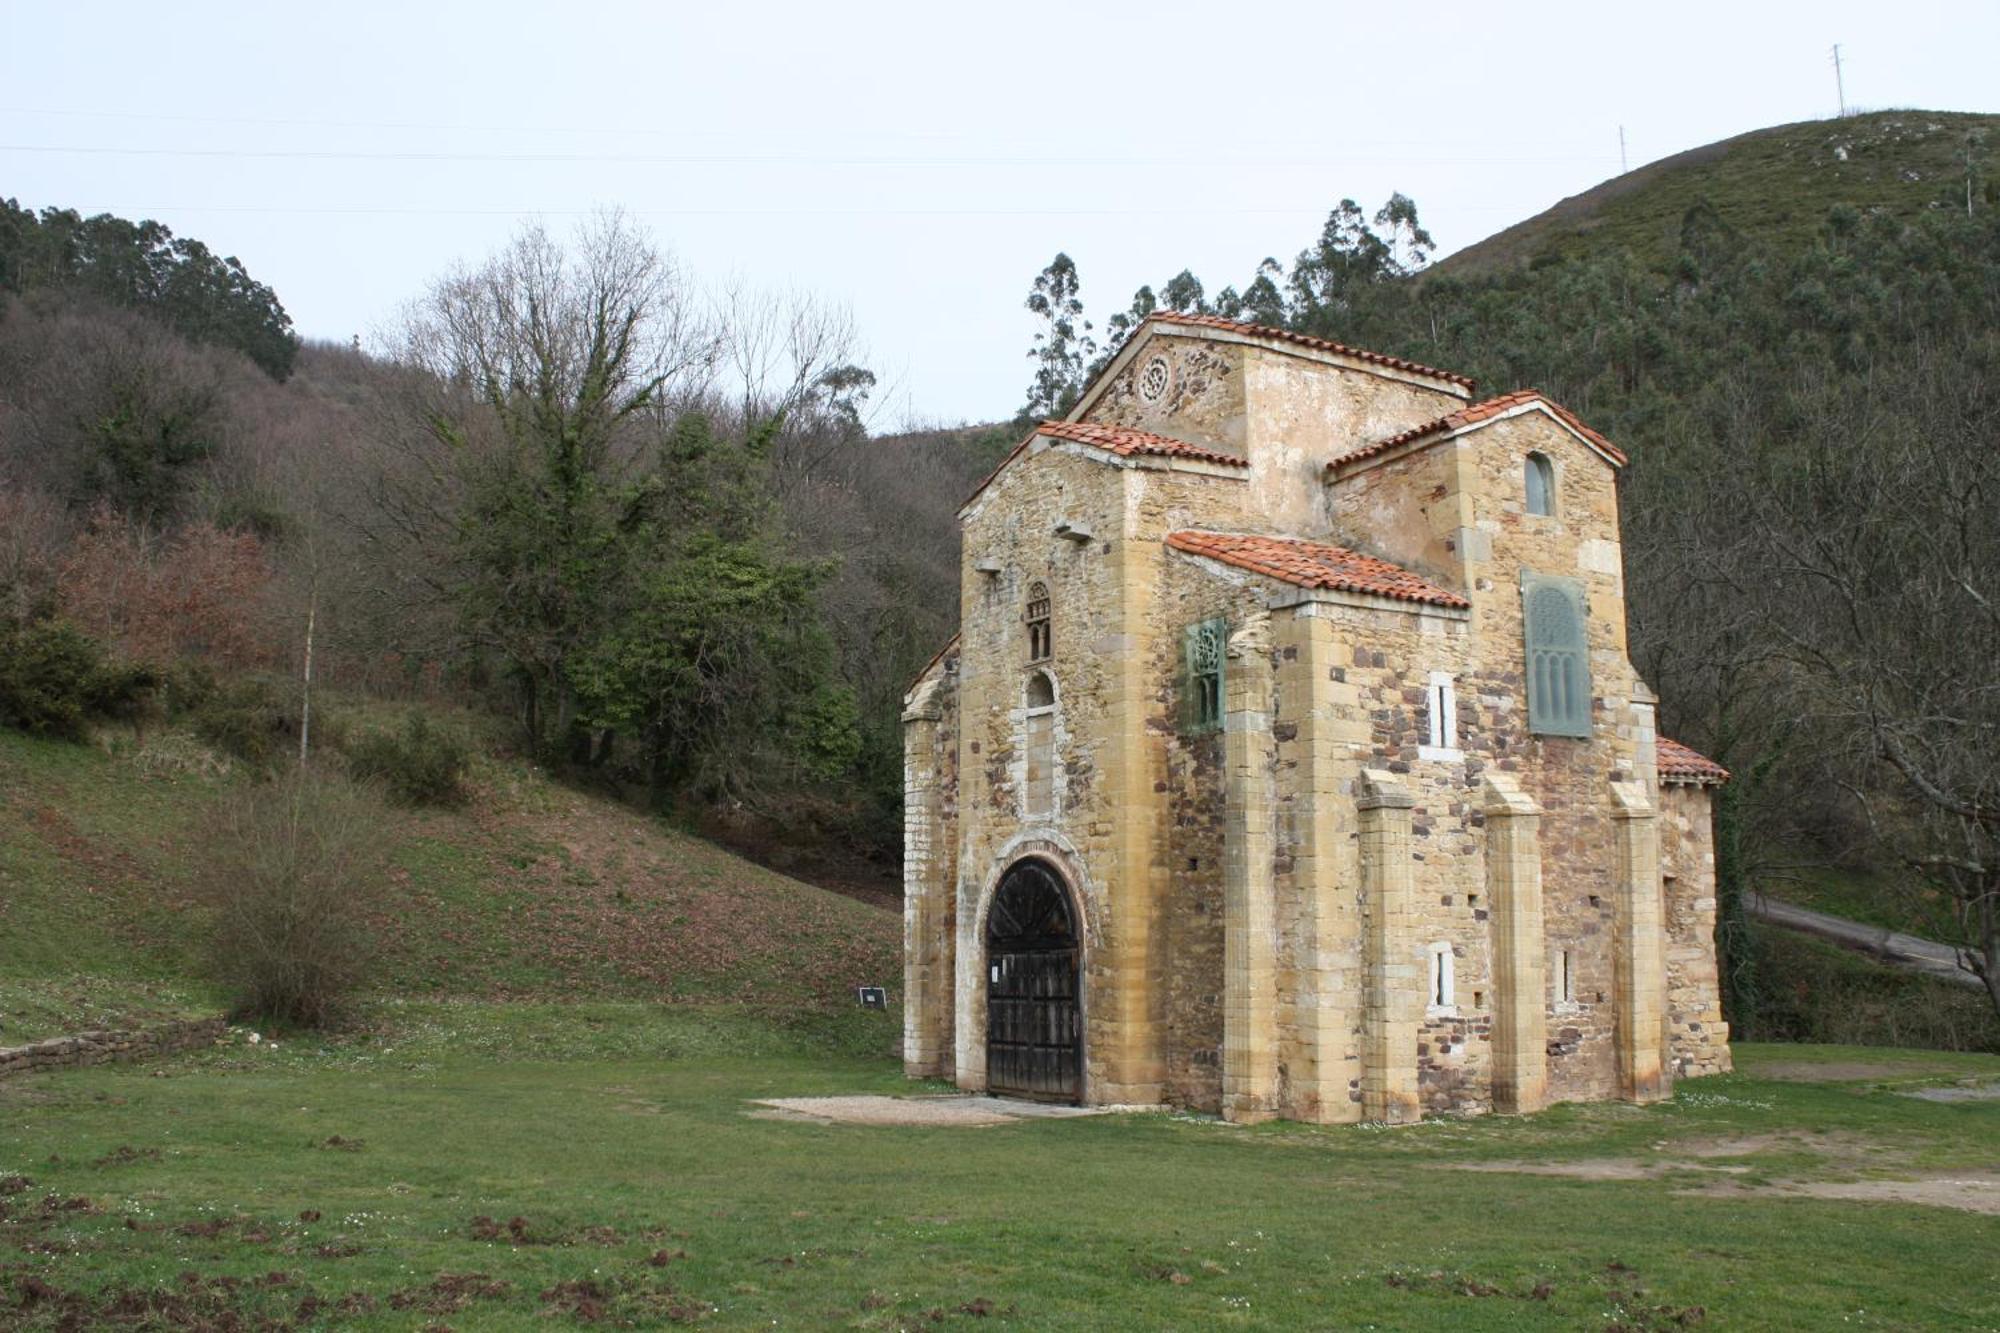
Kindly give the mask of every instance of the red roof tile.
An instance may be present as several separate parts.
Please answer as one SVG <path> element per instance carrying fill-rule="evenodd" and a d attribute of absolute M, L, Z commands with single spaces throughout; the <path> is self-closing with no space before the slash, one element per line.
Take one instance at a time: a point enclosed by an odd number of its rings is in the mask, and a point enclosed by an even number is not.
<path fill-rule="evenodd" d="M 1435 585 L 1400 566 L 1335 545 L 1291 538 L 1186 530 L 1170 533 L 1166 542 L 1175 549 L 1222 562 L 1299 586 L 1371 594 L 1399 600 L 1457 608 L 1469 608 L 1467 599 Z"/>
<path fill-rule="evenodd" d="M 1345 345 L 1329 340 L 1274 327 L 1243 323 L 1209 315 L 1168 312 L 1157 312 L 1147 318 L 1162 323 L 1221 330 L 1249 336 L 1273 339 L 1317 350 L 1333 353 L 1455 385 L 1470 391 L 1476 386 L 1472 379 L 1456 373 L 1435 369 L 1409 360 Z"/>
<path fill-rule="evenodd" d="M 1121 426 L 1082 422 L 1051 421 L 1041 422 L 1036 429 L 1039 434 L 1104 449 L 1122 456 L 1147 455 L 1185 458 L 1247 469 L 1249 464 L 1246 458 L 1175 439 Z"/>
<path fill-rule="evenodd" d="M 1719 784 L 1728 781 L 1730 773 L 1720 765 L 1679 742 L 1663 737 L 1656 737 L 1656 758 L 1658 775 L 1661 781 L 1672 783 Z"/>
<path fill-rule="evenodd" d="M 1524 389 L 1474 403 L 1437 419 L 1351 451 L 1327 465 L 1330 470 L 1406 445 L 1444 434 L 1497 417 L 1524 406 L 1538 404 L 1567 426 L 1601 449 L 1620 466 L 1627 461 L 1626 456 L 1606 438 L 1585 424 L 1571 412 L 1533 389 Z"/>
<path fill-rule="evenodd" d="M 961 504 L 960 509 L 970 504 L 1039 436 L 1069 440 L 1103 449 L 1125 457 L 1140 455 L 1177 457 L 1247 469 L 1249 460 L 1175 439 L 1125 427 L 1079 422 L 1044 421 L 1007 455 Z"/>

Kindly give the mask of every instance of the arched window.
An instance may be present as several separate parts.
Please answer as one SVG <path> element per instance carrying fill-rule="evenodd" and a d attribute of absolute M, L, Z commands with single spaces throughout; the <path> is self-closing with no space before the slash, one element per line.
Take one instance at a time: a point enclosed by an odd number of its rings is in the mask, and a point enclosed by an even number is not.
<path fill-rule="evenodd" d="M 1042 817 L 1053 814 L 1055 802 L 1055 765 L 1054 740 L 1056 701 L 1053 681 L 1046 671 L 1034 671 L 1028 678 L 1024 698 L 1024 769 L 1022 787 L 1022 812 L 1025 817 Z"/>
<path fill-rule="evenodd" d="M 1048 660 L 1052 654 L 1051 615 L 1051 602 L 1046 584 L 1036 580 L 1029 588 L 1026 612 L 1031 663 Z"/>
<path fill-rule="evenodd" d="M 1551 516 L 1554 512 L 1555 485 L 1553 464 L 1547 456 L 1538 452 L 1531 452 L 1525 458 L 1525 510 L 1530 515 Z"/>

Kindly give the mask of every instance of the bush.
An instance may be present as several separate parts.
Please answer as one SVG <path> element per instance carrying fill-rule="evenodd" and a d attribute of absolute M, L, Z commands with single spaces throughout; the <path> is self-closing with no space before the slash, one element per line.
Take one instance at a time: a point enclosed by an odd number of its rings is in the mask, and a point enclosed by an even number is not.
<path fill-rule="evenodd" d="M 398 803 L 415 806 L 436 806 L 456 804 L 464 798 L 462 783 L 469 759 L 467 748 L 457 736 L 433 723 L 422 711 L 409 711 L 399 731 L 368 734 L 348 747 L 350 770 L 357 778 L 375 781 Z"/>
<path fill-rule="evenodd" d="M 144 712 L 160 679 L 150 667 L 109 661 L 101 645 L 70 624 L 56 619 L 0 620 L 0 723 L 34 734 L 73 740 L 83 739 L 87 722 L 94 718 L 136 718 Z"/>
<path fill-rule="evenodd" d="M 295 742 L 298 728 L 291 710 L 269 682 L 255 676 L 221 684 L 202 673 L 189 672 L 182 675 L 174 688 L 195 704 L 188 718 L 198 736 L 210 746 L 256 767 L 267 767 Z"/>
<path fill-rule="evenodd" d="M 232 992 L 235 1016 L 268 1023 L 323 1027 L 335 1021 L 363 976 L 373 950 L 368 922 L 380 884 L 379 863 L 372 852 L 382 812 L 365 791 L 337 777 L 304 768 L 233 794 L 216 812 L 209 833 L 201 883 L 213 911 L 212 960 L 217 978 Z"/>

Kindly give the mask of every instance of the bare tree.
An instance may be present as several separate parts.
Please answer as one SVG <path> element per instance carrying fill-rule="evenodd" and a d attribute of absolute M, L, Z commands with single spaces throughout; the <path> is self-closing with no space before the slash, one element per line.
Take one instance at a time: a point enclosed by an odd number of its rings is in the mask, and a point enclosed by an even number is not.
<path fill-rule="evenodd" d="M 1907 904 L 1958 950 L 1962 965 L 1981 980 L 2000 1013 L 2000 670 L 2000 529 L 1993 516 L 2000 499 L 2000 396 L 1947 349 L 1917 346 L 1904 354 L 1896 374 L 1806 383 L 1798 399 L 1806 416 L 1798 450 L 1772 462 L 1764 483 L 1771 594 L 1762 603 L 1776 637 L 1794 666 L 1807 716 L 1823 722 L 1831 771 L 1844 786 L 1875 843 L 1907 867 L 1917 888 Z"/>

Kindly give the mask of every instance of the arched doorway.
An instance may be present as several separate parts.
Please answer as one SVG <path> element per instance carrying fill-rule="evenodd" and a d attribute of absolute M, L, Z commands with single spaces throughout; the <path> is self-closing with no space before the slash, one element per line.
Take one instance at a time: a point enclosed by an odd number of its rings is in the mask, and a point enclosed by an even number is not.
<path fill-rule="evenodd" d="M 1064 881 L 1047 862 L 1027 858 L 1008 868 L 997 887 L 987 922 L 987 1082 L 992 1094 L 1074 1103 L 1081 1099 L 1080 942 L 1076 916 Z"/>

